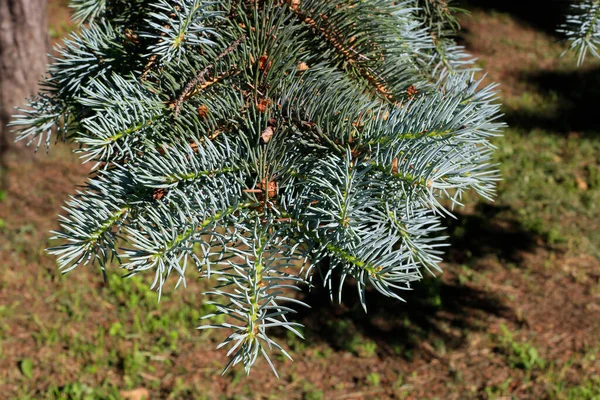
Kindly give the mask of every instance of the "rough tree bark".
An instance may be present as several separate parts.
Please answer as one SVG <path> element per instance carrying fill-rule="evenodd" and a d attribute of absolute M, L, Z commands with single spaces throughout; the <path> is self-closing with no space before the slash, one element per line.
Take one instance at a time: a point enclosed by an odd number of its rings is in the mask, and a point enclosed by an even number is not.
<path fill-rule="evenodd" d="M 25 98 L 34 94 L 40 79 L 46 70 L 48 44 L 46 10 L 46 0 L 0 0 L 0 168 L 3 163 L 6 151 L 12 146 L 14 140 L 10 129 L 6 126 L 10 121 L 15 106 L 23 104 Z"/>

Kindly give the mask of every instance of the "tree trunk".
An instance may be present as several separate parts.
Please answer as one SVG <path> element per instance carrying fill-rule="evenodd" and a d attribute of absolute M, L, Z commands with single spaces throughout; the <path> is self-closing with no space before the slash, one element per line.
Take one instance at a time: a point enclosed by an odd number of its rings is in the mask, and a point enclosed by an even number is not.
<path fill-rule="evenodd" d="M 7 127 L 16 106 L 22 105 L 27 97 L 35 94 L 40 79 L 45 72 L 47 64 L 48 33 L 46 14 L 46 0 L 0 0 L 0 168 L 2 166 L 7 150 L 13 146 L 14 138 L 11 130 Z"/>

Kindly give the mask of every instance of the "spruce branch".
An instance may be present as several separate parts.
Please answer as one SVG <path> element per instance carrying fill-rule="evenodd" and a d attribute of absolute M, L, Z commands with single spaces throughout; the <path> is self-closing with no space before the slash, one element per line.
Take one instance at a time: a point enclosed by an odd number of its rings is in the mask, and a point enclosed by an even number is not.
<path fill-rule="evenodd" d="M 291 358 L 272 333 L 279 328 L 300 335 L 292 315 L 301 302 L 296 294 L 319 273 L 334 300 L 342 301 L 343 282 L 353 280 L 363 309 L 367 310 L 369 290 L 398 299 L 427 273 L 438 274 L 445 244 L 442 223 L 468 189 L 492 200 L 498 176 L 492 161 L 493 139 L 503 128 L 494 85 L 485 86 L 473 76 L 468 57 L 449 35 L 453 29 L 451 10 L 440 0 L 424 11 L 422 1 L 334 0 L 279 1 L 132 0 L 128 1 L 78 0 L 72 2 L 82 26 L 60 49 L 41 92 L 14 120 L 18 138 L 40 143 L 58 129 L 57 137 L 80 145 L 75 151 L 93 164 L 87 184 L 68 201 L 54 237 L 59 243 L 50 249 L 63 273 L 85 265 L 96 265 L 104 274 L 114 266 L 129 274 L 152 274 L 152 288 L 162 294 L 171 280 L 184 288 L 191 269 L 218 282 L 207 294 L 221 322 L 202 325 L 200 329 L 217 328 L 227 331 L 219 348 L 227 346 L 230 360 L 225 369 L 241 363 L 248 373 L 259 357 L 265 357 L 275 373 L 272 350 Z"/>
<path fill-rule="evenodd" d="M 369 57 L 355 50 L 353 46 L 349 46 L 344 43 L 343 36 L 343 32 L 337 32 L 329 26 L 326 21 L 329 17 L 322 12 L 319 13 L 310 7 L 311 14 L 318 15 L 319 22 L 315 21 L 308 13 L 303 11 L 304 5 L 300 6 L 291 4 L 290 8 L 297 16 L 301 20 L 321 35 L 335 50 L 341 54 L 344 59 L 359 70 L 366 79 L 375 89 L 380 95 L 393 101 L 393 96 L 387 88 L 384 78 L 371 68 L 360 63 L 360 61 L 372 61 Z M 359 4 L 352 4 L 351 7 L 354 8 Z M 309 3 L 308 7 L 312 6 Z"/>
<path fill-rule="evenodd" d="M 80 24 L 83 24 L 87 22 L 93 23 L 95 19 L 101 16 L 106 10 L 107 0 L 71 0 L 70 7 L 74 10 L 73 15 L 73 19 Z"/>
<path fill-rule="evenodd" d="M 600 45 L 600 0 L 586 0 L 571 4 L 571 12 L 566 18 L 566 22 L 559 27 L 558 31 L 564 34 L 569 44 L 569 48 L 564 52 L 571 50 L 577 53 L 577 63 L 579 66 L 583 63 L 588 52 L 592 54 L 595 58 L 600 58 L 600 52 L 597 50 Z"/>

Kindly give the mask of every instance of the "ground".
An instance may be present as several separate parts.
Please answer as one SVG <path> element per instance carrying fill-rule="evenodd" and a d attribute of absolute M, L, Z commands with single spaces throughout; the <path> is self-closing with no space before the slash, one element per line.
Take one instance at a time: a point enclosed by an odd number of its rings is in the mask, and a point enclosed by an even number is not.
<path fill-rule="evenodd" d="M 505 121 L 511 126 L 496 141 L 496 159 L 503 176 L 495 203 L 480 201 L 471 195 L 455 220 L 448 221 L 452 244 L 441 277 L 427 279 L 400 304 L 369 292 L 369 315 L 365 315 L 351 294 L 342 305 L 331 305 L 326 295 L 316 290 L 304 299 L 314 308 L 299 315 L 307 341 L 281 335 L 295 362 L 276 359 L 280 380 L 269 374 L 266 363 L 261 361 L 247 378 L 239 368 L 220 376 L 226 358 L 224 352 L 215 349 L 221 334 L 194 330 L 198 317 L 210 310 L 202 301 L 202 282 L 190 278 L 187 290 L 169 291 L 159 304 L 156 293 L 149 290 L 150 276 L 123 281 L 115 270 L 104 284 L 100 271 L 80 269 L 61 277 L 54 259 L 43 252 L 50 242 L 49 230 L 57 228 L 56 215 L 69 193 L 84 181 L 88 169 L 63 145 L 29 159 L 16 153 L 9 160 L 0 197 L 0 258 L 4 273 L 0 284 L 0 393 L 12 399 L 115 399 L 147 394 L 153 399 L 281 399 L 600 399 L 600 126 L 597 115 L 600 102 L 600 63 L 591 61 L 577 69 L 572 56 L 559 57 L 564 47 L 552 30 L 561 12 L 548 5 L 543 25 L 537 13 L 483 0 L 470 2 L 471 15 L 462 17 L 461 41 L 488 73 L 486 82 L 499 81 Z M 50 36 L 56 40 L 73 29 L 62 0 L 50 1 Z"/>

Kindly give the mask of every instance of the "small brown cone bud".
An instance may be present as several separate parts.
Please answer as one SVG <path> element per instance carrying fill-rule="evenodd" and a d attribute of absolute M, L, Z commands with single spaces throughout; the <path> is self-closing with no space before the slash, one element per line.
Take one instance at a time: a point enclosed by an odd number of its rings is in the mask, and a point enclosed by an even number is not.
<path fill-rule="evenodd" d="M 202 118 L 206 118 L 208 114 L 209 110 L 207 106 L 205 105 L 200 105 L 197 109 L 198 115 Z"/>
<path fill-rule="evenodd" d="M 269 197 L 274 197 L 277 193 L 278 187 L 276 182 L 274 181 L 270 181 L 268 187 L 268 191 Z"/>
<path fill-rule="evenodd" d="M 267 99 L 262 99 L 256 106 L 259 112 L 265 112 L 269 106 L 271 102 Z"/>
<path fill-rule="evenodd" d="M 268 56 L 266 55 L 262 55 L 259 59 L 259 69 L 262 70 L 268 71 L 272 64 L 272 60 L 268 60 Z"/>
<path fill-rule="evenodd" d="M 412 85 L 407 89 L 407 94 L 409 98 L 414 98 L 418 93 L 418 91 L 416 87 Z"/>
<path fill-rule="evenodd" d="M 273 129 L 270 127 L 268 127 L 264 129 L 261 134 L 261 139 L 264 143 L 268 143 L 272 137 L 274 133 Z"/>
<path fill-rule="evenodd" d="M 128 28 L 125 31 L 125 38 L 130 42 L 135 44 L 139 44 L 140 42 L 138 37 L 134 32 L 132 29 Z"/>
<path fill-rule="evenodd" d="M 263 179 L 260 185 L 260 189 L 264 191 L 266 189 L 270 198 L 275 197 L 277 193 L 278 187 L 277 183 L 274 180 L 270 180 L 268 184 L 268 188 L 266 188 L 266 179 Z"/>
<path fill-rule="evenodd" d="M 298 71 L 303 72 L 309 69 L 309 67 L 307 63 L 303 61 L 302 61 L 298 63 L 297 68 Z"/>
<path fill-rule="evenodd" d="M 158 188 L 154 190 L 153 195 L 153 199 L 156 200 L 160 200 L 166 195 L 167 191 L 166 189 L 162 188 Z"/>
<path fill-rule="evenodd" d="M 278 187 L 277 186 L 277 182 L 273 181 L 274 180 L 269 181 L 268 189 L 266 186 L 266 179 L 263 179 L 258 186 L 261 190 L 265 191 L 266 190 L 269 197 L 275 197 L 277 194 Z"/>

